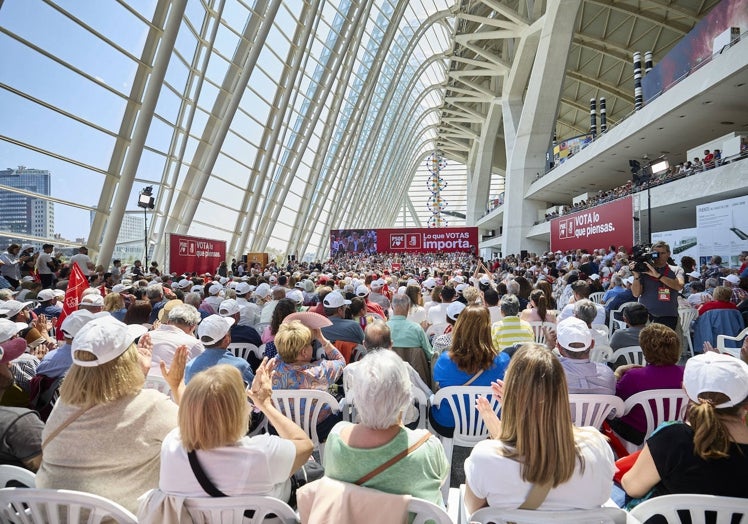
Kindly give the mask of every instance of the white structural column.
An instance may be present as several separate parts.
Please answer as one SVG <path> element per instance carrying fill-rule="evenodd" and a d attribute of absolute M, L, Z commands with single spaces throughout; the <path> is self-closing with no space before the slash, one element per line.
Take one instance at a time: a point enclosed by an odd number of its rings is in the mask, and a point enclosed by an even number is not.
<path fill-rule="evenodd" d="M 497 137 L 502 118 L 502 111 L 501 100 L 497 97 L 490 102 L 485 120 L 481 128 L 481 136 L 477 144 L 477 150 L 468 165 L 467 182 L 466 224 L 474 224 L 483 213 L 488 200 L 493 169 L 495 162 L 495 153 L 499 153 L 497 145 Z"/>
<path fill-rule="evenodd" d="M 164 25 L 164 29 L 145 92 L 124 163 L 120 174 L 100 248 L 97 263 L 108 267 L 125 212 L 150 126 L 177 36 L 186 5 L 186 0 L 176 0 L 171 3 L 169 14 Z M 92 236 L 100 231 L 100 225 L 92 229 L 88 244 L 96 243 L 97 239 Z"/>
<path fill-rule="evenodd" d="M 221 85 L 221 91 L 216 98 L 207 123 L 178 196 L 171 216 L 166 227 L 166 232 L 186 233 L 196 211 L 236 111 L 242 98 L 248 81 L 251 76 L 280 4 L 280 0 L 259 0 L 256 5 L 256 10 L 246 25 L 229 68 Z"/>
<path fill-rule="evenodd" d="M 518 106 L 517 87 L 523 83 L 516 78 L 510 78 L 509 92 L 504 92 L 508 99 L 504 105 L 504 127 L 507 146 L 507 173 L 506 178 L 503 221 L 502 252 L 504 256 L 522 251 L 541 252 L 547 248 L 546 242 L 527 239 L 527 231 L 538 219 L 538 212 L 544 208 L 544 202 L 525 199 L 526 190 L 539 173 L 544 171 L 546 154 L 551 142 L 574 26 L 581 0 L 565 0 L 561 2 L 549 2 L 542 24 L 542 29 L 520 116 L 516 119 Z M 521 67 L 523 53 L 518 53 L 514 63 Z"/>

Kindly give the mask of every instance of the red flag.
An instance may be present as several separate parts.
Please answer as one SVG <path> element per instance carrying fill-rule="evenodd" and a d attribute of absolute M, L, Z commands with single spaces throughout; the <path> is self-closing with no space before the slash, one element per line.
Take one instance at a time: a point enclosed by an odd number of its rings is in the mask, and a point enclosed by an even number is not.
<path fill-rule="evenodd" d="M 104 298 L 107 294 L 106 284 L 102 284 L 98 289 L 99 289 L 100 293 Z"/>
<path fill-rule="evenodd" d="M 67 286 L 63 303 L 63 309 L 56 323 L 57 328 L 56 333 L 58 341 L 64 339 L 60 327 L 67 316 L 77 310 L 84 290 L 88 288 L 89 284 L 87 279 L 77 264 L 73 263 Z"/>

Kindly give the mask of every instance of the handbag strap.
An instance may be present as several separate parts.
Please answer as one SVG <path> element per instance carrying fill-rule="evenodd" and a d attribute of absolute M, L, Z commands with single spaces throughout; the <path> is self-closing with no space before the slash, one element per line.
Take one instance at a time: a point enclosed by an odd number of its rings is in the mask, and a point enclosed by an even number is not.
<path fill-rule="evenodd" d="M 484 371 L 485 370 L 480 370 L 475 374 L 466 382 L 462 385 L 464 386 L 468 386 L 472 384 Z"/>
<path fill-rule="evenodd" d="M 362 485 L 385 470 L 404 458 L 423 444 L 433 435 L 429 431 L 416 442 L 405 450 L 402 451 L 390 459 L 356 481 L 355 484 Z"/>
<path fill-rule="evenodd" d="M 195 449 L 188 452 L 188 457 L 191 468 L 203 490 L 212 497 L 226 497 L 227 495 L 218 489 L 209 479 L 202 468 L 197 457 Z"/>
<path fill-rule="evenodd" d="M 93 406 L 89 406 L 80 409 L 72 415 L 53 431 L 42 444 L 42 450 L 63 430 L 69 425 L 76 420 L 81 416 Z"/>
<path fill-rule="evenodd" d="M 533 484 L 531 489 L 522 505 L 517 509 L 530 510 L 535 510 L 541 505 L 546 498 L 551 488 L 552 483 L 547 483 L 545 484 Z"/>

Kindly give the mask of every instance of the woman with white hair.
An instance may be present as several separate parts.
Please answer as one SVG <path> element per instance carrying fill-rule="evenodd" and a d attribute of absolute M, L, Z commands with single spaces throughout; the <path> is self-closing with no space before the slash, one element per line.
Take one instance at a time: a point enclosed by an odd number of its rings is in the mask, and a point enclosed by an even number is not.
<path fill-rule="evenodd" d="M 443 505 L 440 488 L 446 477 L 449 467 L 443 448 L 438 439 L 426 430 L 409 430 L 402 425 L 402 411 L 411 405 L 411 382 L 406 365 L 398 355 L 388 350 L 379 350 L 368 354 L 358 363 L 352 374 L 352 388 L 350 392 L 359 417 L 360 423 L 340 422 L 334 427 L 328 438 L 325 450 L 324 463 L 326 477 L 350 483 L 359 483 L 363 486 L 394 494 L 407 494 Z M 377 474 L 369 475 L 378 468 L 406 450 L 407 454 Z"/>

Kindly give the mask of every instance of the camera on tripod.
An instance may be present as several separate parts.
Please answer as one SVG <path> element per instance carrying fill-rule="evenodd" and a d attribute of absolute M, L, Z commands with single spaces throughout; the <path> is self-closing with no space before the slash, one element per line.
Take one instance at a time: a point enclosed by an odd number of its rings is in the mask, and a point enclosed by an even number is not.
<path fill-rule="evenodd" d="M 651 244 L 640 244 L 633 246 L 633 259 L 635 263 L 633 271 L 641 273 L 646 273 L 650 269 L 646 266 L 646 262 L 653 266 L 660 255 L 657 251 L 652 251 L 652 247 Z"/>

